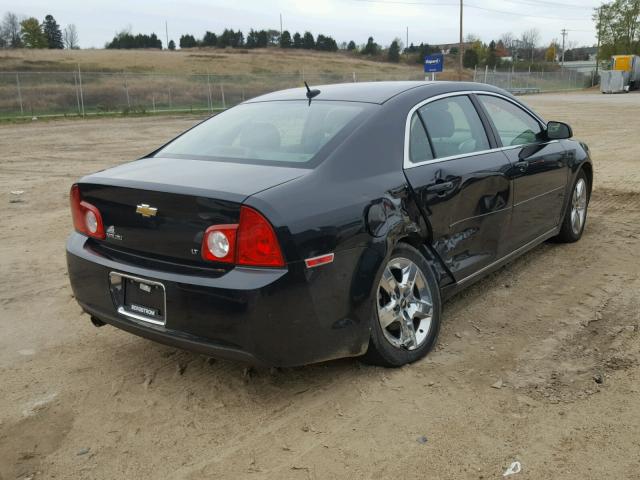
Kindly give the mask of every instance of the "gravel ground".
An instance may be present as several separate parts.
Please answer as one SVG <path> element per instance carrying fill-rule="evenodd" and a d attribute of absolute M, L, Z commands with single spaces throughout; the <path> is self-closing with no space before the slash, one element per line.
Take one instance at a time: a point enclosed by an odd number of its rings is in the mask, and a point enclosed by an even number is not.
<path fill-rule="evenodd" d="M 640 472 L 640 196 L 640 94 L 606 95 L 591 92 L 531 96 L 524 99 L 547 118 L 568 121 L 578 137 L 590 145 L 595 165 L 595 187 L 583 240 L 573 245 L 544 244 L 446 303 L 443 328 L 437 348 L 427 359 L 395 371 L 366 366 L 353 359 L 285 370 L 252 370 L 241 364 L 215 360 L 162 346 L 109 327 L 95 329 L 73 300 L 65 269 L 64 242 L 71 227 L 67 196 L 70 184 L 81 175 L 137 158 L 197 121 L 196 116 L 42 122 L 0 127 L 0 478 L 85 478 L 161 478 L 184 479 L 220 478 L 283 479 L 362 478 L 498 478 L 516 460 L 523 468 L 513 479 L 632 479 Z"/>

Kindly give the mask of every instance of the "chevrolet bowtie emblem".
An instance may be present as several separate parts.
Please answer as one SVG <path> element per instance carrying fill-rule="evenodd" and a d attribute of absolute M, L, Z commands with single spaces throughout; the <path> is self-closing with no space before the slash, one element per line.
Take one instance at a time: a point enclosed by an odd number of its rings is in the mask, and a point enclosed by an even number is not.
<path fill-rule="evenodd" d="M 147 217 L 156 216 L 158 209 L 147 204 L 139 204 L 136 208 L 136 213 L 140 213 L 143 217 Z"/>

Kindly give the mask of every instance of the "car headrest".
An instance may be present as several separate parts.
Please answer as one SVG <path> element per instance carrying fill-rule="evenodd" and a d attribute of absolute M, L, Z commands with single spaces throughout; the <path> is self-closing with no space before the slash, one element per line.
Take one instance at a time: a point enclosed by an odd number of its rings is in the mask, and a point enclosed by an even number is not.
<path fill-rule="evenodd" d="M 348 109 L 337 107 L 339 108 L 332 109 L 327 115 L 324 121 L 324 127 L 325 133 L 332 135 L 344 127 L 353 116 L 352 112 Z"/>
<path fill-rule="evenodd" d="M 252 148 L 278 149 L 281 145 L 281 139 L 279 131 L 274 125 L 266 122 L 253 122 L 248 125 L 242 130 L 239 141 L 240 145 Z"/>
<path fill-rule="evenodd" d="M 443 106 L 438 105 L 433 108 L 426 110 L 425 121 L 426 125 L 431 137 L 440 138 L 448 138 L 453 136 L 455 132 L 455 126 L 453 118 L 450 112 Z"/>

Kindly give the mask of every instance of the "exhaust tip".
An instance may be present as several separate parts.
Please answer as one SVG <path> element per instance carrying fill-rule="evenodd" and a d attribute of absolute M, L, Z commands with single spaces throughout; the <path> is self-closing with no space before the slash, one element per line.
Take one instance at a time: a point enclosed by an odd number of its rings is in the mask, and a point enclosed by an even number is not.
<path fill-rule="evenodd" d="M 92 324 L 96 327 L 101 327 L 105 325 L 106 325 L 106 323 L 93 316 L 92 315 L 90 319 Z"/>

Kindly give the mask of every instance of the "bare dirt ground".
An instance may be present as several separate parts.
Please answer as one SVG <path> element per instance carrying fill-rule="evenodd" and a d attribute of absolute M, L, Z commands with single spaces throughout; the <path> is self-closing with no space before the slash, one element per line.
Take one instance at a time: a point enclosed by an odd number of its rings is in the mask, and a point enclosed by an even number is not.
<path fill-rule="evenodd" d="M 153 343 L 109 327 L 95 329 L 73 300 L 65 272 L 64 241 L 71 228 L 67 197 L 70 184 L 81 175 L 137 157 L 194 123 L 197 117 L 145 118 L 50 122 L 0 126 L 0 479 L 29 478 L 144 478 L 201 479 L 205 478 L 294 479 L 355 478 L 500 478 L 512 461 L 520 461 L 523 469 L 513 479 L 638 479 L 640 474 L 640 150 L 640 94 L 614 95 L 573 93 L 525 97 L 526 101 L 548 118 L 571 122 L 577 137 L 589 143 L 594 158 L 596 181 L 584 238 L 574 245 L 545 244 L 445 304 L 443 328 L 438 346 L 427 359 L 396 371 L 370 367 L 351 359 L 294 369 L 246 371 L 243 364 L 217 361 Z"/>

